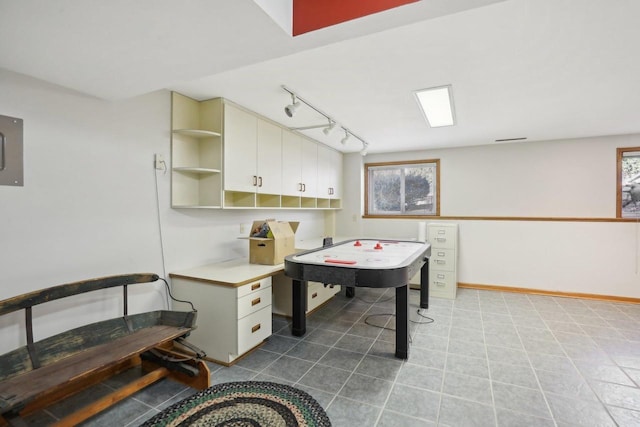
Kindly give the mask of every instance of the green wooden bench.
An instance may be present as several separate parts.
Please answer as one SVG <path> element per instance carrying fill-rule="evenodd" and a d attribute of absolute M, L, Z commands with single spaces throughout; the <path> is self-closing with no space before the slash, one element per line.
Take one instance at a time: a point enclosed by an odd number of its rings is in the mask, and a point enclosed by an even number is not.
<path fill-rule="evenodd" d="M 196 310 L 186 312 L 163 310 L 128 315 L 128 286 L 159 281 L 158 275 L 146 273 L 112 276 L 65 284 L 17 296 L 0 302 L 0 317 L 24 309 L 25 318 L 26 344 L 0 356 L 0 425 L 19 424 L 23 416 L 63 399 L 126 369 L 141 365 L 145 374 L 131 383 L 61 420 L 59 425 L 74 425 L 162 378 L 170 377 L 198 389 L 210 387 L 209 371 L 199 352 L 184 351 L 184 346 L 177 350 L 174 345 L 185 337 L 195 328 Z M 33 306 L 72 296 L 122 286 L 124 306 L 122 316 L 78 327 L 38 341 L 34 341 L 33 322 Z"/>

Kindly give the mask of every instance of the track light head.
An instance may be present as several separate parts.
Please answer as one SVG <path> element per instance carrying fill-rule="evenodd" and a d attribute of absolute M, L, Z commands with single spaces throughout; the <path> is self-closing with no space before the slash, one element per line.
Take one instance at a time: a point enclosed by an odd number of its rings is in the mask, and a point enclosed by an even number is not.
<path fill-rule="evenodd" d="M 350 135 L 345 129 L 345 136 L 342 138 L 341 143 L 342 145 L 346 145 L 346 144 L 349 139 Z"/>
<path fill-rule="evenodd" d="M 360 153 L 363 157 L 367 155 L 368 151 L 368 143 L 363 143 L 363 147 Z"/>
<path fill-rule="evenodd" d="M 300 102 L 296 100 L 296 98 L 295 94 L 292 94 L 292 104 L 286 106 L 284 110 L 287 116 L 289 117 L 293 117 L 293 114 L 294 116 L 296 110 L 300 107 Z"/>
<path fill-rule="evenodd" d="M 329 125 L 325 128 L 323 129 L 323 133 L 328 136 L 335 128 L 336 126 L 336 122 L 329 120 Z"/>

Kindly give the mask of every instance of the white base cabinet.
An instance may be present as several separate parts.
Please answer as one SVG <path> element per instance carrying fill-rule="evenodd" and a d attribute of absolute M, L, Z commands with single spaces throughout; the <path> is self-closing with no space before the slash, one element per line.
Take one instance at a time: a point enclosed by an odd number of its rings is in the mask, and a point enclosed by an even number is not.
<path fill-rule="evenodd" d="M 273 276 L 273 285 L 272 289 L 273 295 L 272 310 L 274 314 L 290 317 L 292 316 L 292 286 L 291 279 L 282 274 Z M 309 313 L 331 299 L 335 295 L 342 289 L 339 285 L 329 286 L 325 287 L 323 283 L 315 282 L 307 282 L 307 300 L 306 313 Z"/>
<path fill-rule="evenodd" d="M 182 278 L 172 278 L 173 295 L 178 299 L 192 301 L 199 308 L 196 321 L 197 327 L 187 339 L 205 352 L 208 359 L 225 364 L 229 364 L 262 342 L 272 334 L 272 305 L 271 276 L 237 287 L 220 285 Z M 189 308 L 181 303 L 177 303 L 182 308 Z"/>

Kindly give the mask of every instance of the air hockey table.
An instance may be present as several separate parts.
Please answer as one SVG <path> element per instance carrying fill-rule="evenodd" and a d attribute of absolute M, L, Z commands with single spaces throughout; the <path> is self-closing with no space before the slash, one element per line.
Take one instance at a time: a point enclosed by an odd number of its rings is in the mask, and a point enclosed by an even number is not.
<path fill-rule="evenodd" d="M 395 288 L 396 298 L 396 340 L 395 357 L 407 360 L 409 352 L 409 281 L 419 270 L 421 283 L 420 296 L 420 308 L 428 308 L 428 259 L 432 250 L 428 243 L 415 241 L 360 239 L 353 239 L 302 252 L 285 257 L 284 268 L 285 275 L 292 279 L 292 335 L 303 336 L 306 332 L 306 313 L 307 289 L 306 282 L 312 281 L 349 287 Z"/>

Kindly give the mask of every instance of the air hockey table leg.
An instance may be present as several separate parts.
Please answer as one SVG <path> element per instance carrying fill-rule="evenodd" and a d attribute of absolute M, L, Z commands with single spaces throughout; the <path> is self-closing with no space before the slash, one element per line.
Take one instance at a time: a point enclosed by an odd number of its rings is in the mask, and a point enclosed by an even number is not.
<path fill-rule="evenodd" d="M 420 284 L 420 308 L 428 309 L 429 303 L 429 259 L 427 258 L 425 264 L 421 267 Z"/>
<path fill-rule="evenodd" d="M 407 285 L 396 288 L 396 346 L 395 357 L 403 359 L 408 359 L 409 349 L 409 286 Z"/>
<path fill-rule="evenodd" d="M 346 287 L 345 290 L 345 296 L 348 298 L 353 298 L 355 295 L 355 287 Z"/>
<path fill-rule="evenodd" d="M 307 290 L 307 282 L 296 280 L 292 280 L 292 335 L 297 336 L 303 336 L 306 332 L 306 312 Z"/>

